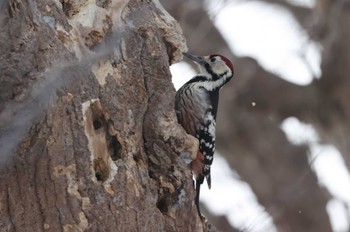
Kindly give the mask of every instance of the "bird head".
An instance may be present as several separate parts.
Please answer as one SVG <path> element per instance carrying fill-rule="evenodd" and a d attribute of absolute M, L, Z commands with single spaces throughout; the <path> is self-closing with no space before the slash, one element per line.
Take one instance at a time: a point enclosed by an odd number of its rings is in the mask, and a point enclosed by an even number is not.
<path fill-rule="evenodd" d="M 229 79 L 233 77 L 234 71 L 233 65 L 231 61 L 227 58 L 224 56 L 216 54 L 214 54 L 207 56 L 196 56 L 189 53 L 183 53 L 184 55 L 185 56 L 194 61 L 199 65 L 202 74 L 205 74 L 209 79 L 212 78 L 227 78 Z"/>

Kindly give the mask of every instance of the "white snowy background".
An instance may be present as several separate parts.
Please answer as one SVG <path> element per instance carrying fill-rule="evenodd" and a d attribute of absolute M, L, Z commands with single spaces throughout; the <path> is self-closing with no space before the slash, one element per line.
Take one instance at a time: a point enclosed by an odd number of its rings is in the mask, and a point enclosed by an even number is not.
<path fill-rule="evenodd" d="M 286 9 L 261 2 L 253 1 L 243 1 L 235 0 L 224 6 L 218 1 L 207 1 L 207 11 L 234 53 L 239 56 L 249 56 L 257 60 L 265 69 L 278 75 L 284 79 L 299 85 L 306 85 L 321 75 L 320 63 L 322 50 L 321 46 L 310 39 L 304 30 Z M 312 168 L 316 174 L 320 185 L 326 187 L 333 197 L 327 204 L 327 209 L 334 232 L 345 232 L 350 230 L 350 174 L 339 151 L 331 145 L 320 144 L 318 134 L 312 126 L 301 122 L 296 118 L 291 117 L 284 120 L 281 127 L 290 141 L 296 144 L 308 144 L 310 148 L 309 160 Z M 211 177 L 216 186 L 209 191 L 206 186 L 202 187 L 201 200 L 210 211 L 217 214 L 226 214 L 231 224 L 244 231 L 277 231 L 270 216 L 257 201 L 256 197 L 247 183 L 241 180 L 238 174 L 230 168 L 222 156 L 216 154 L 212 170 L 216 170 Z M 177 90 L 188 80 L 195 75 L 195 71 L 184 62 L 170 66 L 174 85 Z M 287 0 L 293 4 L 313 8 L 316 0 Z"/>

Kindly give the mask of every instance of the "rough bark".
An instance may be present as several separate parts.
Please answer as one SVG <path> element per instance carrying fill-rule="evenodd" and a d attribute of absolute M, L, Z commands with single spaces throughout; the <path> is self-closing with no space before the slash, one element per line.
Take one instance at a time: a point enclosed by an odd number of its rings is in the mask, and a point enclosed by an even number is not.
<path fill-rule="evenodd" d="M 178 155 L 191 156 L 198 147 L 198 141 L 185 133 L 177 123 L 173 105 L 175 91 L 171 81 L 169 65 L 179 60 L 186 46 L 181 30 L 175 20 L 166 13 L 157 1 L 102 1 L 11 0 L 2 3 L 0 39 L 0 149 L 1 153 L 0 180 L 0 231 L 192 231 L 215 230 L 199 220 L 193 200 L 194 194 L 190 171 Z"/>

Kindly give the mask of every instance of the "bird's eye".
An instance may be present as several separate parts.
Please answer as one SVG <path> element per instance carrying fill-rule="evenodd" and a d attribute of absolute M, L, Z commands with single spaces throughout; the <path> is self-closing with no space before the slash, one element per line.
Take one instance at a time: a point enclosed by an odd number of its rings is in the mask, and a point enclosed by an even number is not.
<path fill-rule="evenodd" d="M 217 60 L 215 59 L 217 58 L 214 57 L 210 58 L 211 63 L 212 62 L 215 62 Z"/>

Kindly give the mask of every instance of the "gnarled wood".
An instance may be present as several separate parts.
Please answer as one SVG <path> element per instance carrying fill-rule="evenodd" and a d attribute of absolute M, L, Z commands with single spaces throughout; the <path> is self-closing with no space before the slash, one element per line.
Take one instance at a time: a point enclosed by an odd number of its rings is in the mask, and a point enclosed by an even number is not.
<path fill-rule="evenodd" d="M 181 52 L 187 49 L 181 30 L 176 21 L 165 12 L 157 1 L 98 1 L 10 0 L 2 11 L 0 38 L 0 111 L 0 149 L 1 153 L 0 198 L 0 231 L 198 231 L 207 230 L 197 214 L 193 200 L 194 194 L 191 174 L 188 168 L 179 158 L 179 154 L 191 155 L 198 146 L 196 139 L 186 134 L 177 123 L 173 105 L 175 91 L 171 82 L 169 65 L 182 57 Z"/>

